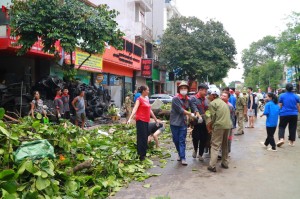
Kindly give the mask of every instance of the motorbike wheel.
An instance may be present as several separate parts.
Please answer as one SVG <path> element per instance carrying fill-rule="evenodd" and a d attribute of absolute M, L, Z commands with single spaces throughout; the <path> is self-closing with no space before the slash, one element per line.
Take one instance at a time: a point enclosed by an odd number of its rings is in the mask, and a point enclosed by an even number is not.
<path fill-rule="evenodd" d="M 259 108 L 260 110 L 261 111 L 263 112 L 264 111 L 264 107 L 265 105 L 263 103 L 262 106 L 261 104 Z"/>

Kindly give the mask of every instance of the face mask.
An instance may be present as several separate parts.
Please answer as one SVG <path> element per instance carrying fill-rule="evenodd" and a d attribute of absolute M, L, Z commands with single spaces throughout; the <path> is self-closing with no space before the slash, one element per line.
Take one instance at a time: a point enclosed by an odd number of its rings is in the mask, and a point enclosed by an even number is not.
<path fill-rule="evenodd" d="M 187 95 L 187 90 L 180 90 L 180 94 L 184 96 Z"/>

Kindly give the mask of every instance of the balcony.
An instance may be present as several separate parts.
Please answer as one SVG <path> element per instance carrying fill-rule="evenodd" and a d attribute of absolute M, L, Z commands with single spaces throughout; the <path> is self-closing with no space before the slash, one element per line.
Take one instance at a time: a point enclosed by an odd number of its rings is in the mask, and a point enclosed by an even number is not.
<path fill-rule="evenodd" d="M 145 9 L 145 12 L 151 12 L 152 10 L 152 0 L 131 0 L 132 2 L 136 2 L 138 4 L 143 8 Z"/>
<path fill-rule="evenodd" d="M 149 42 L 152 42 L 153 38 L 152 34 L 152 30 L 143 23 L 141 22 L 136 22 L 135 27 L 136 25 L 136 36 L 137 36 Z"/>

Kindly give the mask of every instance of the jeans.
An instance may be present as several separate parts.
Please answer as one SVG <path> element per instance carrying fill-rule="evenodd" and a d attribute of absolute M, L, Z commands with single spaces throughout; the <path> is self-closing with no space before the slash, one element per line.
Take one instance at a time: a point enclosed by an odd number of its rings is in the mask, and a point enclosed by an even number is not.
<path fill-rule="evenodd" d="M 264 146 L 268 146 L 270 144 L 275 151 L 276 147 L 276 146 L 274 138 L 275 130 L 276 132 L 276 127 L 266 127 L 267 133 L 267 137 L 264 144 L 266 145 Z"/>
<path fill-rule="evenodd" d="M 294 141 L 295 141 L 296 135 L 297 124 L 297 120 L 298 116 L 296 115 L 291 115 L 289 116 L 280 116 L 279 129 L 279 139 L 284 139 L 285 129 L 288 124 L 289 126 L 289 139 L 287 140 Z"/>
<path fill-rule="evenodd" d="M 181 160 L 185 160 L 186 159 L 185 154 L 186 145 L 187 127 L 185 126 L 178 126 L 170 125 L 170 126 L 172 133 L 173 141 L 175 145 L 179 156 Z"/>

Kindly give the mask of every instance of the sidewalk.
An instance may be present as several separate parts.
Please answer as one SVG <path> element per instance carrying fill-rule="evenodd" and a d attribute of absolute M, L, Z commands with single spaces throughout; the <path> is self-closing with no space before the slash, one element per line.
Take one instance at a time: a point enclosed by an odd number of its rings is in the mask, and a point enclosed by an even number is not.
<path fill-rule="evenodd" d="M 209 159 L 207 158 L 202 162 L 192 158 L 192 147 L 191 138 L 188 138 L 187 149 L 187 156 L 188 166 L 183 166 L 176 160 L 175 147 L 172 148 L 173 153 L 165 168 L 155 167 L 149 171 L 153 173 L 160 173 L 161 176 L 151 178 L 143 182 L 132 182 L 128 188 L 124 188 L 111 199 L 145 199 L 154 198 L 160 196 L 167 196 L 173 199 L 199 199 L 203 198 L 208 199 L 280 199 L 286 198 L 291 199 L 296 199 L 300 198 L 300 142 L 296 139 L 296 147 L 291 147 L 286 143 L 276 152 L 267 151 L 258 143 L 266 138 L 265 122 L 265 118 L 258 118 L 253 129 L 245 129 L 245 134 L 241 136 L 235 136 L 232 145 L 232 150 L 230 157 L 229 169 L 226 170 L 217 165 L 217 173 L 212 173 L 207 170 Z M 144 188 L 143 184 L 151 184 L 150 188 Z M 275 137 L 276 143 L 278 134 L 276 130 Z M 286 139 L 288 135 L 288 129 L 286 129 Z"/>

